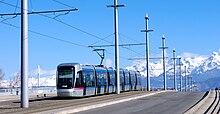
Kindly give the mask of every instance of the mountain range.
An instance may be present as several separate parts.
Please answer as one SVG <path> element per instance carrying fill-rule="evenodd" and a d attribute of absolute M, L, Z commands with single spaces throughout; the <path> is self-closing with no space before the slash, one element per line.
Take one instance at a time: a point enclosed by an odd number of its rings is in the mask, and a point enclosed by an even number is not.
<path fill-rule="evenodd" d="M 181 83 L 180 82 L 180 64 L 181 66 L 181 73 L 183 86 L 182 86 L 184 89 L 185 81 L 185 77 L 192 77 L 192 81 L 193 91 L 208 91 L 209 89 L 213 89 L 216 87 L 220 87 L 220 54 L 217 52 L 213 52 L 208 56 L 203 56 L 199 55 L 186 57 L 181 56 L 177 56 L 177 58 L 182 58 L 180 59 L 176 59 L 175 62 L 175 70 L 177 78 L 177 84 Z M 164 79 L 163 74 L 163 60 L 161 59 L 157 59 L 159 60 L 150 61 L 149 65 L 151 81 L 151 87 L 154 88 L 162 88 L 163 86 Z M 173 88 L 174 82 L 174 60 L 172 59 L 166 59 L 165 62 L 167 78 L 166 79 L 168 88 Z M 126 67 L 126 69 L 131 70 L 139 70 L 143 77 L 144 75 L 143 81 L 143 85 L 146 85 L 146 64 L 145 60 L 135 60 L 133 65 L 131 66 Z M 50 71 L 50 75 L 44 76 L 43 75 L 40 79 L 41 86 L 55 86 L 56 84 L 56 79 L 55 70 L 51 70 L 53 71 Z M 38 81 L 37 77 L 30 77 L 29 80 L 29 86 L 37 86 L 38 82 Z M 5 80 L 2 81 L 2 86 L 7 87 L 11 85 L 14 85 L 15 81 Z M 36 74 L 36 70 L 35 73 L 33 74 Z"/>
<path fill-rule="evenodd" d="M 216 87 L 220 87 L 220 54 L 217 52 L 213 52 L 208 56 L 201 56 L 199 55 L 191 57 L 185 57 L 177 56 L 177 58 L 182 58 L 180 59 L 176 59 L 175 62 L 175 68 L 177 79 L 177 84 L 179 84 L 180 76 L 180 65 L 181 67 L 181 73 L 183 86 L 181 87 L 184 87 L 185 78 L 185 74 L 188 79 L 189 75 L 193 80 L 193 85 L 196 91 L 206 91 L 210 89 L 214 89 Z M 150 61 L 149 64 L 150 74 L 149 72 L 151 79 L 151 87 L 163 87 L 163 80 L 164 82 L 163 73 L 163 61 L 164 60 L 160 59 L 156 61 Z M 165 61 L 167 80 L 167 85 L 170 89 L 171 88 L 173 87 L 174 79 L 174 60 L 172 59 L 166 59 Z M 146 77 L 146 64 L 145 60 L 138 60 L 134 62 L 134 65 L 128 67 L 125 69 L 132 70 L 136 70 L 140 71 L 142 75 Z"/>

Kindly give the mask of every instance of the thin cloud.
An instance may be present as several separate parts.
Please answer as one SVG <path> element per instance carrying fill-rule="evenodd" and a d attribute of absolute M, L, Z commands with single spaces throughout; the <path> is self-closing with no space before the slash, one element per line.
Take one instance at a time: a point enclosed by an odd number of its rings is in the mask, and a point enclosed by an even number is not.
<path fill-rule="evenodd" d="M 187 58 L 188 57 L 196 57 L 200 55 L 198 54 L 187 52 L 183 52 L 185 53 L 181 54 L 181 57 Z"/>
<path fill-rule="evenodd" d="M 113 66 L 112 63 L 113 63 L 111 59 L 106 59 L 104 63 L 104 65 L 108 67 L 112 67 Z"/>

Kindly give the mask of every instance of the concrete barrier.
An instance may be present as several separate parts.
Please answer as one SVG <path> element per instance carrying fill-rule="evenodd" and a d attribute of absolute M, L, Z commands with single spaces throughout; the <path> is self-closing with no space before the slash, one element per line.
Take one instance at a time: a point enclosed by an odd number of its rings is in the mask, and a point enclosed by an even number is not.
<path fill-rule="evenodd" d="M 202 112 L 210 114 L 213 113 L 211 112 L 215 110 L 214 109 L 217 104 L 217 100 L 218 100 L 216 95 L 217 93 L 218 92 L 214 90 L 210 92 L 213 92 L 211 93 L 209 98 L 208 99 L 208 100 L 204 105 L 203 107 L 207 109 L 205 111 L 203 108 Z"/>
<path fill-rule="evenodd" d="M 202 100 L 201 100 L 196 104 L 188 110 L 185 112 L 183 113 L 186 114 L 193 114 L 194 113 L 206 102 L 209 97 L 211 93 L 211 90 L 209 90 L 207 95 L 202 98 Z"/>
<path fill-rule="evenodd" d="M 211 112 L 209 113 L 216 114 L 218 113 L 220 109 L 220 105 L 219 94 L 219 90 L 216 90 L 216 97 L 215 102 L 214 102 L 212 107 L 211 107 L 209 112 L 207 113 Z"/>

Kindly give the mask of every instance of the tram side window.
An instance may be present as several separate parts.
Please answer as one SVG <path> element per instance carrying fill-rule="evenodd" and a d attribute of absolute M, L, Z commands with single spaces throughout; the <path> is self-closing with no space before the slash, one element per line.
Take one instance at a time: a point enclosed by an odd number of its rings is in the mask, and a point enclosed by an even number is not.
<path fill-rule="evenodd" d="M 141 79 L 142 81 L 141 76 L 139 73 L 137 79 L 137 84 L 140 85 L 141 85 Z"/>
<path fill-rule="evenodd" d="M 111 72 L 110 75 L 110 85 L 115 85 L 115 77 L 113 72 Z"/>
<path fill-rule="evenodd" d="M 83 72 L 84 82 L 84 84 L 88 87 L 95 86 L 95 80 L 93 72 L 86 71 L 88 72 Z"/>
<path fill-rule="evenodd" d="M 115 76 L 113 74 L 112 77 L 111 82 L 114 86 L 115 84 L 116 80 L 115 82 Z"/>
<path fill-rule="evenodd" d="M 101 77 L 101 85 L 105 85 L 105 83 L 104 74 L 102 72 Z"/>
<path fill-rule="evenodd" d="M 107 85 L 107 77 L 106 72 L 98 71 L 96 75 L 97 75 L 97 85 L 100 86 Z"/>
<path fill-rule="evenodd" d="M 124 77 L 123 72 L 120 72 L 120 84 L 124 84 Z"/>
<path fill-rule="evenodd" d="M 75 87 L 82 87 L 83 86 L 82 83 L 82 71 L 80 71 L 79 73 L 78 71 L 76 78 L 76 82 Z"/>
<path fill-rule="evenodd" d="M 125 83 L 128 84 L 129 84 L 129 77 L 128 73 L 125 73 Z"/>
<path fill-rule="evenodd" d="M 131 84 L 135 84 L 135 78 L 134 74 L 131 74 Z"/>
<path fill-rule="evenodd" d="M 104 71 L 101 75 L 101 85 L 107 85 L 107 76 L 105 72 Z"/>
<path fill-rule="evenodd" d="M 100 86 L 101 86 L 101 75 L 98 71 L 96 75 L 97 75 L 97 85 Z"/>
<path fill-rule="evenodd" d="M 136 78 L 134 73 L 133 77 L 132 81 L 133 79 L 133 84 L 137 83 L 136 82 Z"/>
<path fill-rule="evenodd" d="M 141 77 L 139 77 L 138 80 L 139 85 L 141 85 Z"/>

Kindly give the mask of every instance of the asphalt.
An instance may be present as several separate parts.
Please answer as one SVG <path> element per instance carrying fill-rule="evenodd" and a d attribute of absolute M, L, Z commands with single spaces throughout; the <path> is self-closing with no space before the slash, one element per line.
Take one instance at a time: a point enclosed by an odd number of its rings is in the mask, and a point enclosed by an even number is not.
<path fill-rule="evenodd" d="M 108 106 L 80 112 L 77 114 L 162 114 L 179 114 L 183 113 L 191 107 L 203 97 L 204 93 L 200 92 L 165 92 L 163 93 L 157 94 L 152 96 L 144 97 L 139 99 L 133 100 L 126 102 L 120 103 L 113 105 Z"/>

